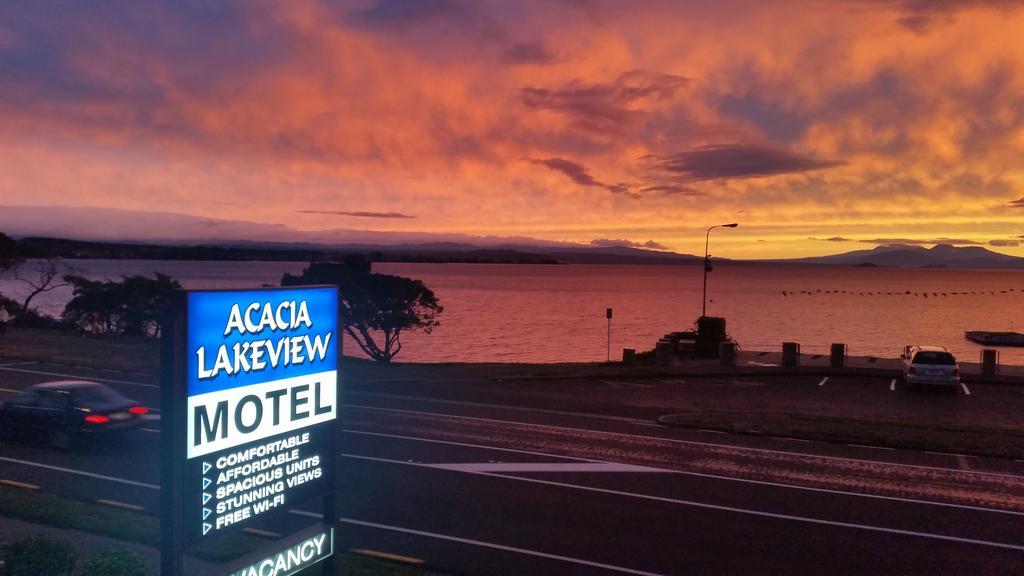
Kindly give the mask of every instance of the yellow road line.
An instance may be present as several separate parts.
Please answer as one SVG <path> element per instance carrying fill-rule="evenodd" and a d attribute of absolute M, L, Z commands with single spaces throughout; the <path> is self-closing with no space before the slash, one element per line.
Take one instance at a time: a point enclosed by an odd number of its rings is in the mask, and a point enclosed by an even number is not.
<path fill-rule="evenodd" d="M 127 503 L 122 502 L 114 500 L 98 499 L 97 502 L 108 506 L 126 509 L 136 511 L 140 511 L 145 510 L 143 506 Z"/>
<path fill-rule="evenodd" d="M 351 549 L 352 553 L 376 558 L 409 564 L 417 565 L 421 565 L 425 563 L 424 559 L 405 556 L 384 552 L 367 549 Z"/>
<path fill-rule="evenodd" d="M 242 529 L 242 531 L 258 536 L 269 538 L 280 538 L 281 534 L 271 531 L 263 530 L 255 528 L 247 527 Z"/>
<path fill-rule="evenodd" d="M 39 490 L 40 486 L 33 484 L 16 481 L 12 480 L 4 479 L 0 479 L 0 484 L 31 490 Z"/>

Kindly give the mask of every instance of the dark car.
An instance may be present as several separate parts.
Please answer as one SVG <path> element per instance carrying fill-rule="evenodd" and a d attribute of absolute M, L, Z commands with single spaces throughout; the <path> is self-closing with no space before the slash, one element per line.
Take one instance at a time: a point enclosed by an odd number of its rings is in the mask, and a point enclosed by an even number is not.
<path fill-rule="evenodd" d="M 0 433 L 7 435 L 15 434 L 45 439 L 54 447 L 67 448 L 73 441 L 95 434 L 131 428 L 141 424 L 149 409 L 138 402 L 127 398 L 108 387 L 98 383 L 85 381 L 58 381 L 34 385 L 20 391 L 0 402 Z"/>

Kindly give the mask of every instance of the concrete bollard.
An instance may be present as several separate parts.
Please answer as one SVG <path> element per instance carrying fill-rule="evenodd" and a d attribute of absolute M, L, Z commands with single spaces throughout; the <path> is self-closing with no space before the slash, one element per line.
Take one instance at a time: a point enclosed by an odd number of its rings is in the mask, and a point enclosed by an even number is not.
<path fill-rule="evenodd" d="M 994 349 L 983 349 L 981 353 L 982 359 L 982 374 L 988 376 L 993 376 L 998 374 L 999 370 L 998 355 L 998 351 Z"/>
<path fill-rule="evenodd" d="M 631 365 L 635 364 L 636 356 L 636 350 L 629 348 L 623 348 L 622 355 L 622 363 L 626 365 Z"/>
<path fill-rule="evenodd" d="M 667 366 L 671 364 L 672 358 L 672 345 L 670 341 L 665 339 L 657 341 L 655 349 L 655 353 L 657 364 L 661 366 Z"/>
<path fill-rule="evenodd" d="M 846 366 L 847 348 L 845 344 L 841 343 L 834 343 L 831 345 L 830 362 L 830 366 L 834 368 L 841 368 Z"/>
<path fill-rule="evenodd" d="M 794 367 L 799 366 L 800 344 L 793 342 L 784 342 L 782 346 L 782 365 L 788 367 Z"/>
<path fill-rule="evenodd" d="M 736 342 L 724 341 L 719 344 L 718 353 L 721 366 L 725 366 L 732 367 L 736 366 Z"/>

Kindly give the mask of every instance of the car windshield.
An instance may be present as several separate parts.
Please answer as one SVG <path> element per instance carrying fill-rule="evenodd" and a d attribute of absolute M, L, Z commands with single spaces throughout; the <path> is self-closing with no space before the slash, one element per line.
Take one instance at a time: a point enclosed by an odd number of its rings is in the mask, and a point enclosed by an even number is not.
<path fill-rule="evenodd" d="M 955 365 L 956 363 L 955 359 L 952 354 L 945 352 L 938 352 L 924 351 L 922 352 L 918 352 L 914 357 L 913 364 L 944 365 Z"/>
<path fill-rule="evenodd" d="M 126 399 L 116 392 L 104 386 L 98 385 L 80 387 L 74 390 L 75 401 L 79 405 L 104 404 L 119 402 L 124 402 Z"/>

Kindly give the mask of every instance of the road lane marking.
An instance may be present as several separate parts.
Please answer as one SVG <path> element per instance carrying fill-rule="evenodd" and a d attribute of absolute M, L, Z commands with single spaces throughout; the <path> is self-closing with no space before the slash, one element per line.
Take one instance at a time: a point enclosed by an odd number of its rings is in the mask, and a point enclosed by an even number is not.
<path fill-rule="evenodd" d="M 659 436 L 642 435 L 619 432 L 560 426 L 511 420 L 487 418 L 414 410 L 387 408 L 363 405 L 348 404 L 343 407 L 364 409 L 377 411 L 402 413 L 504 424 L 510 424 L 593 434 L 599 434 L 645 440 L 654 440 L 679 444 L 729 449 L 733 450 L 804 457 L 855 463 L 880 464 L 894 467 L 962 473 L 968 473 L 954 468 L 913 464 L 856 458 L 851 458 L 793 451 L 751 447 L 694 440 L 688 440 Z M 1020 480 L 1024 479 L 1024 475 L 1010 474 L 971 470 L 968 474 Z"/>
<path fill-rule="evenodd" d="M 156 490 L 160 489 L 159 485 L 151 484 L 110 476 L 74 469 L 61 467 L 29 461 L 0 456 L 0 461 L 8 462 L 27 466 L 34 467 L 71 474 L 94 478 L 145 488 Z"/>
<path fill-rule="evenodd" d="M 560 561 L 573 564 L 639 576 L 663 576 L 663 575 L 615 565 L 607 564 L 571 557 L 504 545 L 443 534 L 418 530 L 392 525 L 369 522 L 346 517 L 339 517 L 339 522 L 346 524 L 402 533 L 442 540 L 508 552 Z"/>
<path fill-rule="evenodd" d="M 704 429 L 698 429 L 699 432 L 717 434 L 728 434 L 728 432 L 720 430 Z"/>
<path fill-rule="evenodd" d="M 78 380 L 97 381 L 136 386 L 148 388 L 160 388 L 159 385 L 134 382 L 98 377 L 85 376 L 72 374 L 51 372 L 31 370 L 4 366 L 0 366 L 0 370 L 16 372 L 77 379 Z"/>
<path fill-rule="evenodd" d="M 40 486 L 38 485 L 7 479 L 0 480 L 0 484 L 30 490 L 39 490 Z"/>
<path fill-rule="evenodd" d="M 456 471 L 456 472 L 564 488 L 596 493 L 667 503 L 690 507 L 806 523 L 909 536 L 985 546 L 1020 551 L 1024 551 L 1024 545 L 1011 544 L 926 532 L 831 520 L 779 513 L 658 496 L 642 494 L 555 481 L 485 472 L 470 472 Z M 433 468 L 432 465 L 377 458 L 365 457 L 341 454 L 345 457 L 408 466 Z"/>
<path fill-rule="evenodd" d="M 136 511 L 143 511 L 144 507 L 139 505 L 131 504 L 113 500 L 102 499 L 98 499 L 97 503 L 103 504 L 108 506 L 131 510 Z"/>
<path fill-rule="evenodd" d="M 965 383 L 961 382 L 960 385 L 966 395 L 969 396 L 971 395 L 971 392 Z"/>
<path fill-rule="evenodd" d="M 870 494 L 863 492 L 853 492 L 831 488 L 821 488 L 791 484 L 784 484 L 767 480 L 757 480 L 717 475 L 701 472 L 664 468 L 664 471 L 676 475 L 747 484 L 813 492 L 879 500 L 955 508 L 984 512 L 1000 513 L 1004 515 L 1024 517 L 1024 512 L 997 508 L 989 508 L 967 504 L 960 504 L 915 498 L 905 498 L 898 496 L 886 496 L 882 494 Z M 603 460 L 590 460 L 583 458 L 538 452 L 527 452 L 510 448 L 490 447 L 473 444 L 464 444 L 476 448 L 484 448 L 501 452 L 515 452 L 533 455 L 593 462 L 603 462 Z M 390 437 L 428 443 L 461 445 L 460 443 L 448 441 L 373 433 L 358 433 L 358 431 L 345 429 L 346 433 L 367 434 L 374 436 Z M 361 456 L 342 452 L 340 456 L 373 461 L 379 459 L 372 456 Z M 420 466 L 431 467 L 429 463 L 417 462 Z M 391 460 L 382 459 L 382 461 L 391 462 Z"/>
<path fill-rule="evenodd" d="M 570 473 L 574 472 L 589 473 L 670 473 L 672 470 L 637 465 L 607 462 L 597 463 L 495 463 L 489 462 L 487 463 L 443 463 L 431 464 L 431 466 L 443 469 L 467 472 L 501 472 L 508 473 L 525 472 L 539 472 Z"/>
<path fill-rule="evenodd" d="M 818 384 L 819 387 L 824 386 L 824 385 L 829 379 L 829 377 L 824 377 Z"/>
<path fill-rule="evenodd" d="M 350 552 L 359 555 L 371 557 L 401 563 L 415 565 L 421 565 L 425 563 L 424 559 L 406 556 L 385 552 L 362 548 L 350 549 Z"/>
<path fill-rule="evenodd" d="M 861 448 L 873 449 L 880 450 L 887 450 L 894 451 L 896 448 L 882 446 L 872 445 L 855 444 L 849 443 L 851 444 L 845 444 L 850 447 Z"/>
<path fill-rule="evenodd" d="M 404 435 L 370 432 L 343 428 L 341 432 L 355 434 L 398 439 L 438 444 L 484 449 L 488 450 L 522 454 L 537 456 L 554 457 L 582 462 L 589 462 L 594 463 L 603 461 L 591 459 L 568 456 L 561 456 L 540 452 L 484 445 L 451 441 L 431 439 Z"/>
<path fill-rule="evenodd" d="M 582 417 L 628 423 L 651 423 L 651 420 L 624 417 L 599 414 L 515 406 L 465 401 L 446 400 L 394 394 L 348 391 L 344 395 L 352 395 L 371 396 L 394 399 L 456 405 L 475 407 L 494 408 L 513 411 L 533 412 L 556 415 Z M 343 404 L 342 409 L 346 406 L 359 406 L 350 404 Z"/>
<path fill-rule="evenodd" d="M 895 391 L 896 381 L 895 377 L 894 379 L 891 380 L 889 390 L 891 391 Z"/>
<path fill-rule="evenodd" d="M 19 392 L 19 390 L 13 389 L 4 388 L 0 388 L 0 391 L 8 392 L 13 393 Z"/>
<path fill-rule="evenodd" d="M 19 361 L 21 362 L 16 362 L 10 363 L 0 364 L 0 367 L 9 367 L 13 366 L 26 365 L 34 364 L 37 362 L 33 361 Z"/>
<path fill-rule="evenodd" d="M 138 430 L 146 432 L 155 433 L 159 433 L 161 429 L 143 428 L 139 427 Z"/>

